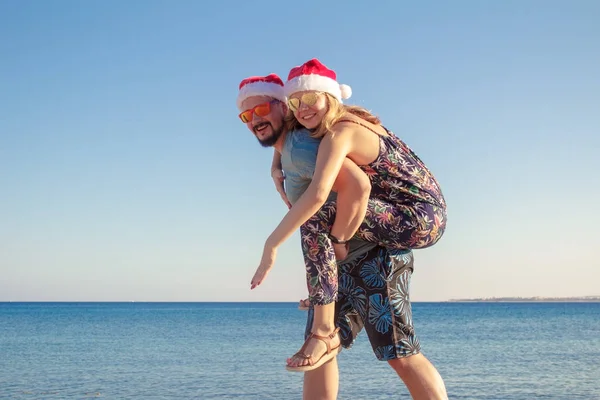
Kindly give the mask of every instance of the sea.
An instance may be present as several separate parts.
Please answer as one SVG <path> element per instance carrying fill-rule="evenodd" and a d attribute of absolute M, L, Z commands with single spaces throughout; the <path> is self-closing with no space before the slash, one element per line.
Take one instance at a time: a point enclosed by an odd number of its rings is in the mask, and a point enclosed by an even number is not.
<path fill-rule="evenodd" d="M 302 399 L 302 374 L 285 371 L 285 359 L 301 347 L 307 312 L 298 310 L 296 303 L 0 303 L 0 399 Z M 413 306 L 413 318 L 423 353 L 437 368 L 444 380 L 450 399 L 566 399 L 600 399 L 600 303 L 495 303 L 415 302 Z M 340 389 L 338 399 L 411 399 L 408 391 L 390 366 L 376 358 L 363 331 L 351 349 L 342 351 L 338 357 L 340 370 Z"/>

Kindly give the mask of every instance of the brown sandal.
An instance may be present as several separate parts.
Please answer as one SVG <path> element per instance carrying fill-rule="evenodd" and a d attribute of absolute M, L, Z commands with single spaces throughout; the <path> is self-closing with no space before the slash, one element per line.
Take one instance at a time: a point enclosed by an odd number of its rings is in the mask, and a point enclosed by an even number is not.
<path fill-rule="evenodd" d="M 308 365 L 303 365 L 295 367 L 287 365 L 286 368 L 288 371 L 299 372 L 304 372 L 314 370 L 335 357 L 341 351 L 341 341 L 335 348 L 331 348 L 331 340 L 339 333 L 339 328 L 336 328 L 332 333 L 327 336 L 322 336 L 312 333 L 308 337 L 302 347 L 293 357 L 299 357 L 308 361 Z M 311 339 L 315 339 L 320 340 L 326 344 L 328 350 L 315 362 L 313 361 L 312 356 L 309 356 L 304 353 L 306 346 Z"/>

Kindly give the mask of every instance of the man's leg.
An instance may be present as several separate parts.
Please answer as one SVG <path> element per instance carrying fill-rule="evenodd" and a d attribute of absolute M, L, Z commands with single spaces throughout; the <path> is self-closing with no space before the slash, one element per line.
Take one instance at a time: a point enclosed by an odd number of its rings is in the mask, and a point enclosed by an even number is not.
<path fill-rule="evenodd" d="M 418 400 L 444 400 L 448 399 L 444 383 L 440 375 L 436 369 L 423 354 L 419 353 L 411 356 L 393 359 L 388 361 L 389 365 L 393 368 L 404 383 L 409 391 L 413 399 Z"/>
<path fill-rule="evenodd" d="M 304 373 L 303 400 L 336 400 L 339 387 L 339 371 L 336 357 L 315 370 L 309 371 Z M 342 347 L 348 349 L 352 346 L 357 336 L 363 327 L 363 322 L 357 312 L 353 309 L 349 300 L 345 295 L 341 294 L 335 304 L 335 314 L 336 326 L 340 328 L 340 336 Z M 353 254 L 364 250 L 365 246 L 357 246 L 353 243 L 351 246 L 351 256 L 345 263 L 340 265 L 339 272 L 339 276 L 343 278 L 347 274 L 346 270 L 354 256 Z M 310 333 L 312 328 L 314 316 L 314 307 L 308 303 L 309 307 L 305 331 L 305 339 Z M 370 244 L 365 247 L 372 247 Z"/>
<path fill-rule="evenodd" d="M 304 376 L 303 395 L 303 400 L 336 400 L 337 398 L 339 386 L 339 371 L 337 362 L 337 358 L 334 358 L 317 369 L 311 371 L 305 372 Z"/>
<path fill-rule="evenodd" d="M 447 395 L 445 385 L 439 373 L 431 363 L 420 351 L 420 344 L 413 327 L 412 310 L 409 293 L 410 281 L 414 267 L 414 260 L 412 252 L 399 257 L 391 257 L 390 286 L 389 285 L 391 295 L 390 302 L 392 306 L 391 315 L 397 334 L 401 340 L 395 344 L 396 351 L 392 355 L 396 357 L 387 361 L 402 380 L 415 400 L 447 400 Z"/>
<path fill-rule="evenodd" d="M 413 326 L 411 304 L 409 294 L 410 279 L 413 271 L 413 254 L 409 251 L 400 251 L 377 248 L 372 250 L 351 274 L 347 274 L 340 282 L 340 295 L 349 296 L 353 293 L 362 295 L 355 296 L 354 307 L 361 315 L 365 323 L 364 327 L 376 357 L 381 361 L 387 361 L 406 385 L 413 398 L 419 400 L 448 399 L 443 381 L 436 369 L 421 353 L 421 346 Z"/>

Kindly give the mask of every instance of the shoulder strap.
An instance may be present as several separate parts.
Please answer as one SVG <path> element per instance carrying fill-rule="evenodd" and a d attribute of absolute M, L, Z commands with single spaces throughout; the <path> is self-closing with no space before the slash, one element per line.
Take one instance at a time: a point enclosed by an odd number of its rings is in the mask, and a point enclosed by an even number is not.
<path fill-rule="evenodd" d="M 381 136 L 381 134 L 377 132 L 373 129 L 365 124 L 361 123 L 361 122 L 349 119 L 341 119 L 343 120 L 339 120 L 337 123 L 345 122 L 349 122 L 357 124 L 369 130 L 379 136 Z"/>

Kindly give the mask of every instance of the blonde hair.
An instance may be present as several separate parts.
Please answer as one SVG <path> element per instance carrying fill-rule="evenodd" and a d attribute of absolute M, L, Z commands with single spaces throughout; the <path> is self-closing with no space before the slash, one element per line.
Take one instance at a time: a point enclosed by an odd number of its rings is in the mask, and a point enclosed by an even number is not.
<path fill-rule="evenodd" d="M 364 120 L 375 125 L 381 125 L 380 119 L 365 108 L 359 106 L 342 104 L 334 97 L 328 93 L 324 93 L 326 97 L 328 109 L 318 127 L 311 133 L 311 137 L 316 138 L 322 138 L 326 133 L 330 132 L 333 126 L 345 117 L 352 115 Z M 288 131 L 300 129 L 304 128 L 300 122 L 295 117 L 293 113 L 290 110 L 285 120 Z"/>

